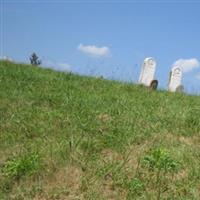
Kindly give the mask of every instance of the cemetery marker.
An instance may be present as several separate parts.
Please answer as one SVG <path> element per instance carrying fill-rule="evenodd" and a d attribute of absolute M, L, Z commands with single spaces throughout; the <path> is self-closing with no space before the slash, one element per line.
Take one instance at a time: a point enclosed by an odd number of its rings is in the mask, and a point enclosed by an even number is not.
<path fill-rule="evenodd" d="M 144 62 L 143 63 L 139 79 L 139 84 L 140 84 L 144 85 L 153 89 L 157 89 L 158 83 L 158 81 L 156 80 L 154 80 L 154 78 L 156 67 L 156 62 L 154 58 L 150 57 L 149 58 L 145 58 Z"/>
<path fill-rule="evenodd" d="M 169 81 L 168 90 L 172 92 L 183 92 L 183 87 L 181 83 L 182 83 L 182 71 L 181 67 L 177 66 L 175 66 L 171 69 L 170 74 Z"/>

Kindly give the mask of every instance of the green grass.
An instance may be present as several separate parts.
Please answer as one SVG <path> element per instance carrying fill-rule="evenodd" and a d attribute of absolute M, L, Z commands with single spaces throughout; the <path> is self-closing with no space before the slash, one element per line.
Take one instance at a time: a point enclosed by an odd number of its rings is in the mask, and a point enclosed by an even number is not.
<path fill-rule="evenodd" d="M 14 199 L 18 200 L 25 199 L 65 199 L 69 200 L 82 199 L 100 200 L 143 199 L 165 199 L 196 200 L 200 199 L 200 97 L 182 94 L 169 93 L 165 91 L 153 91 L 137 85 L 75 75 L 70 73 L 60 73 L 27 65 L 0 61 L 0 199 L 7 200 Z"/>

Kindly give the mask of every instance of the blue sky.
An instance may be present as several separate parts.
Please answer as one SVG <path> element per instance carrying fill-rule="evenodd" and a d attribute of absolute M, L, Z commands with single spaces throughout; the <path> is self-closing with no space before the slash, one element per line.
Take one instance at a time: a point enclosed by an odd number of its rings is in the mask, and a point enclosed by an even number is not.
<path fill-rule="evenodd" d="M 137 82 L 139 76 L 141 64 L 145 58 L 151 56 L 155 58 L 157 62 L 156 77 L 159 81 L 159 87 L 166 89 L 168 81 L 169 72 L 173 64 L 178 60 L 186 69 L 183 78 L 183 84 L 187 91 L 194 93 L 200 93 L 200 68 L 199 64 L 200 56 L 200 1 L 113 1 L 74 1 L 54 0 L 50 1 L 43 0 L 39 1 L 33 0 L 28 1 L 20 0 L 0 0 L 1 9 L 0 32 L 1 36 L 0 44 L 1 48 L 0 53 L 1 58 L 7 56 L 18 62 L 29 62 L 29 57 L 32 52 L 36 52 L 42 60 L 44 66 L 53 66 L 57 70 L 70 70 L 76 73 L 91 75 L 102 75 L 107 78 L 111 78 L 126 81 L 132 81 Z"/>

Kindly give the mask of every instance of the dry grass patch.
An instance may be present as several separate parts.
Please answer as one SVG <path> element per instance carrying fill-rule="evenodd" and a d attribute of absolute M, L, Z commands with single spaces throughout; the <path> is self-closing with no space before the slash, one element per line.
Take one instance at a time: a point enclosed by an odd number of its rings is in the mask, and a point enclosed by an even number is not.
<path fill-rule="evenodd" d="M 105 200 L 117 200 L 117 199 L 121 200 L 125 200 L 126 198 L 126 192 L 123 190 L 115 186 L 115 185 L 112 179 L 108 179 L 102 182 L 101 190 L 102 194 L 102 195 Z"/>
<path fill-rule="evenodd" d="M 199 144 L 200 140 L 200 137 L 194 136 L 189 136 L 191 137 L 187 136 L 181 136 L 177 139 L 179 139 L 179 141 L 185 144 L 190 146 Z"/>
<path fill-rule="evenodd" d="M 103 161 L 106 162 L 110 162 L 120 160 L 122 159 L 122 155 L 121 155 L 117 152 L 113 150 L 109 149 L 103 149 L 101 154 L 102 154 Z"/>
<path fill-rule="evenodd" d="M 42 184 L 43 186 L 42 193 L 35 196 L 34 200 L 44 200 L 42 199 L 48 200 L 55 199 L 68 200 L 83 199 L 82 195 L 83 196 L 80 191 L 81 182 L 81 178 L 83 174 L 82 170 L 75 166 L 70 166 L 68 167 L 56 170 L 53 175 L 49 175 L 45 180 L 44 179 Z"/>
<path fill-rule="evenodd" d="M 125 167 L 126 170 L 130 169 L 134 171 L 136 170 L 139 164 L 139 161 L 141 157 L 151 146 L 153 142 L 154 141 L 146 141 L 148 140 L 141 142 L 143 143 L 138 143 L 133 145 L 127 150 L 128 158 L 128 159 L 124 167 Z"/>
<path fill-rule="evenodd" d="M 174 174 L 174 177 L 173 177 L 175 181 L 185 179 L 187 179 L 188 175 L 188 171 L 189 170 L 183 169 Z"/>

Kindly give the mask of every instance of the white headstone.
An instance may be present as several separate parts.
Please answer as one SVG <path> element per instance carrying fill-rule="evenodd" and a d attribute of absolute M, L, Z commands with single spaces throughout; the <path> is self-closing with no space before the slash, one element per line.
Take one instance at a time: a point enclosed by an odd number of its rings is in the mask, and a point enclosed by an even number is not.
<path fill-rule="evenodd" d="M 168 89 L 169 91 L 174 92 L 178 91 L 180 87 L 181 89 L 182 85 L 182 68 L 178 66 L 174 66 L 171 70 L 170 75 Z"/>
<path fill-rule="evenodd" d="M 156 67 L 156 62 L 154 58 L 150 57 L 148 58 L 146 58 L 143 63 L 139 79 L 139 83 L 144 85 L 146 86 L 150 86 L 152 81 L 154 80 L 154 78 Z"/>

